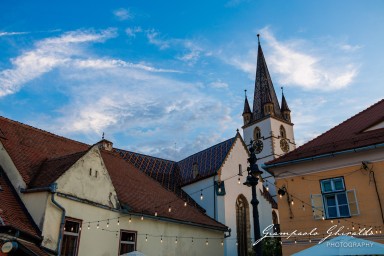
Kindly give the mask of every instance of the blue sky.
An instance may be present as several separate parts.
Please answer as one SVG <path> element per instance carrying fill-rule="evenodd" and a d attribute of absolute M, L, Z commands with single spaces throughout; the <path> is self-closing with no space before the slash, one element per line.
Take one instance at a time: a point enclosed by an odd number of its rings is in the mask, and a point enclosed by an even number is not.
<path fill-rule="evenodd" d="M 175 160 L 182 158 L 235 135 L 236 129 L 242 126 L 242 113 L 245 88 L 252 99 L 253 94 L 257 47 L 257 33 L 261 33 L 261 43 L 277 94 L 281 97 L 280 87 L 284 86 L 284 92 L 292 112 L 296 142 L 302 144 L 383 98 L 384 38 L 384 1 L 253 1 L 249 0 L 209 1 L 21 1 L 2 0 L 0 6 L 0 115 L 61 135 L 90 144 L 100 141 L 102 133 L 117 147 Z"/>

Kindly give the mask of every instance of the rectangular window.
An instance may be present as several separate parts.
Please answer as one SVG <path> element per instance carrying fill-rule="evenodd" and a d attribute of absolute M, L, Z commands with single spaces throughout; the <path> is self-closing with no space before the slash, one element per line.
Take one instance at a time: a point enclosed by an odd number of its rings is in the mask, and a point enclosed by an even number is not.
<path fill-rule="evenodd" d="M 136 242 L 137 232 L 133 231 L 121 231 L 120 238 L 120 244 L 119 255 L 121 255 L 127 253 L 132 252 L 136 250 Z"/>
<path fill-rule="evenodd" d="M 342 177 L 320 180 L 321 194 L 311 195 L 312 202 L 312 206 L 315 219 L 326 218 L 338 218 L 349 217 L 352 215 L 358 215 L 359 213 L 358 204 L 356 196 L 355 190 L 350 190 L 346 191 L 345 188 L 344 178 Z"/>
<path fill-rule="evenodd" d="M 69 218 L 66 218 L 64 228 L 63 238 L 61 246 L 61 255 L 66 256 L 76 256 L 78 253 L 78 249 L 80 237 L 81 229 L 81 222 L 82 221 Z"/>

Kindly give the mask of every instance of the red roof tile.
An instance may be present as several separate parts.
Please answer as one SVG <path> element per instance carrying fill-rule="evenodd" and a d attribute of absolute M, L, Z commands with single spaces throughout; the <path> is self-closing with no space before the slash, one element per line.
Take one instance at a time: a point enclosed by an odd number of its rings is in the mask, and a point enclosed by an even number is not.
<path fill-rule="evenodd" d="M 368 131 L 364 131 L 374 125 L 384 121 L 384 99 L 352 117 L 326 132 L 314 139 L 281 157 L 267 163 L 266 166 L 279 163 L 310 157 L 352 149 L 378 144 L 384 142 L 384 128 Z"/>
<path fill-rule="evenodd" d="M 59 157 L 87 150 L 89 145 L 65 138 L 53 134 L 3 117 L 0 117 L 0 128 L 2 136 L 0 136 L 0 140 L 26 183 L 29 184 L 42 162 L 48 159 Z"/>
<path fill-rule="evenodd" d="M 4 171 L 0 168 L 0 185 L 2 189 L 0 192 L 0 217 L 4 223 L 5 226 L 11 226 L 22 231 L 24 231 L 34 236 L 39 237 L 40 231 L 34 223 L 32 219 L 18 195 L 9 180 Z"/>
<path fill-rule="evenodd" d="M 186 222 L 204 225 L 225 230 L 227 227 L 202 213 L 196 208 L 190 205 L 184 207 L 184 201 L 174 193 L 166 189 L 160 184 L 120 157 L 113 153 L 102 150 L 102 157 L 111 177 L 112 182 L 116 190 L 120 203 L 127 204 L 132 212 L 141 213 L 152 215 L 157 211 L 159 216 Z M 169 206 L 172 206 L 172 212 L 168 211 Z"/>

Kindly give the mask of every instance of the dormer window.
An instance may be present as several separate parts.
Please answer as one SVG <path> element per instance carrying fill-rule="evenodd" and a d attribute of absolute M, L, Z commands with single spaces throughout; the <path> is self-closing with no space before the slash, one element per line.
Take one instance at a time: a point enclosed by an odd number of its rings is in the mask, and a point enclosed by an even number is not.
<path fill-rule="evenodd" d="M 199 172 L 198 167 L 198 163 L 193 163 L 192 167 L 193 177 L 194 179 L 198 176 Z"/>

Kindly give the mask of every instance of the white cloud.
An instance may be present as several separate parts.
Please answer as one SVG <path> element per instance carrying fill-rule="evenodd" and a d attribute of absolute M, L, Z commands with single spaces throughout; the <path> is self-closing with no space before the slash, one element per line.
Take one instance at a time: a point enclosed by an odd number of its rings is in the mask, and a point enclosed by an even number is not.
<path fill-rule="evenodd" d="M 151 30 L 147 30 L 146 33 L 149 43 L 157 46 L 162 50 L 170 47 L 170 44 L 168 40 L 159 39 L 159 32 L 158 32 L 153 29 L 149 29 Z"/>
<path fill-rule="evenodd" d="M 31 32 L 0 32 L 0 37 L 5 36 L 10 36 L 17 35 L 28 34 Z"/>
<path fill-rule="evenodd" d="M 210 86 L 214 88 L 222 89 L 223 88 L 227 88 L 229 87 L 228 84 L 219 80 L 214 82 L 209 83 Z"/>
<path fill-rule="evenodd" d="M 347 52 L 354 52 L 362 48 L 362 46 L 358 45 L 342 44 L 339 45 L 340 49 L 341 49 Z"/>
<path fill-rule="evenodd" d="M 113 13 L 118 19 L 122 21 L 127 20 L 133 19 L 134 17 L 133 13 L 128 9 L 121 8 L 116 10 Z"/>
<path fill-rule="evenodd" d="M 137 32 L 138 33 L 141 33 L 142 32 L 142 28 L 140 27 L 135 27 L 131 28 L 128 28 L 125 30 L 126 34 L 130 37 L 136 37 Z"/>
<path fill-rule="evenodd" d="M 352 84 L 358 73 L 359 67 L 355 62 L 350 60 L 352 56 L 348 56 L 346 51 L 336 51 L 327 46 L 327 49 L 316 46 L 311 42 L 300 39 L 294 39 L 284 42 L 277 40 L 268 27 L 259 31 L 262 36 L 262 44 L 264 53 L 269 70 L 274 78 L 274 82 L 284 86 L 295 86 L 310 90 L 317 90 L 330 91 L 340 89 L 348 86 Z M 220 57 L 227 63 L 249 74 L 250 77 L 253 81 L 255 74 L 255 67 L 257 56 L 257 51 L 251 50 L 245 53 L 240 53 Z M 359 50 L 356 46 L 353 50 Z"/>
<path fill-rule="evenodd" d="M 30 81 L 48 72 L 57 67 L 64 65 L 70 61 L 73 57 L 81 55 L 81 51 L 78 46 L 81 44 L 95 42 L 101 42 L 116 35 L 114 29 L 108 29 L 98 33 L 91 31 L 75 31 L 66 33 L 61 36 L 45 39 L 36 43 L 34 49 L 26 51 L 19 56 L 11 60 L 13 68 L 0 71 L 0 97 L 17 92 L 21 87 Z"/>
<path fill-rule="evenodd" d="M 282 85 L 290 85 L 302 87 L 306 89 L 310 89 L 333 90 L 345 87 L 352 83 L 358 72 L 357 66 L 353 63 L 344 63 L 340 66 L 341 57 L 339 61 L 335 55 L 329 56 L 323 52 L 322 55 L 317 55 L 303 48 L 303 43 L 299 40 L 288 42 L 279 42 L 269 30 L 268 28 L 264 28 L 261 32 L 272 52 L 268 59 L 270 65 L 276 74 L 279 81 Z"/>

